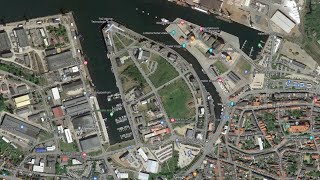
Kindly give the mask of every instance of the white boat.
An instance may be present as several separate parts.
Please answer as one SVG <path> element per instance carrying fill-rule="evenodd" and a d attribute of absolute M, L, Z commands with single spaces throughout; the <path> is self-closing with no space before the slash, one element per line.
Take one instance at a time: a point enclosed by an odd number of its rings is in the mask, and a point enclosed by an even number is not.
<path fill-rule="evenodd" d="M 168 23 L 170 21 L 164 18 L 161 18 L 161 21 L 164 23 Z"/>

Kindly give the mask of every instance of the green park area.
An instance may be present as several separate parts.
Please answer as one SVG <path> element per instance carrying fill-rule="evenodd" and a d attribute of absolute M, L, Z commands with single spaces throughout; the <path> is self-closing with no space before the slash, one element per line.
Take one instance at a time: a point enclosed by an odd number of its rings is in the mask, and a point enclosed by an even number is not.
<path fill-rule="evenodd" d="M 125 48 L 125 47 L 120 40 L 118 36 L 114 34 L 112 37 L 113 37 L 113 42 L 115 47 L 117 51 L 119 51 Z"/>
<path fill-rule="evenodd" d="M 180 78 L 174 82 L 169 85 L 163 87 L 159 92 L 162 102 L 167 113 L 169 117 L 171 117 L 179 119 L 187 119 L 192 118 L 195 114 L 195 109 L 192 105 L 190 108 L 189 102 L 190 104 L 194 104 L 192 95 L 187 85 L 184 80 Z"/>
<path fill-rule="evenodd" d="M 314 58 L 319 64 L 320 62 L 320 23 L 319 19 L 320 9 L 320 4 L 315 3 L 311 4 L 310 2 L 310 10 L 309 12 L 305 14 L 304 19 L 305 24 L 304 25 L 305 31 L 304 44 L 304 48 L 308 54 Z"/>
<path fill-rule="evenodd" d="M 0 70 L 8 72 L 14 75 L 25 79 L 36 84 L 38 84 L 40 83 L 42 79 L 41 78 L 36 76 L 35 74 L 31 74 L 24 71 L 23 70 L 22 68 L 19 68 L 13 65 L 8 64 L 0 63 Z"/>
<path fill-rule="evenodd" d="M 70 143 L 63 142 L 61 139 L 59 142 L 60 148 L 62 152 L 78 152 L 79 150 L 77 145 L 76 142 Z"/>
<path fill-rule="evenodd" d="M 236 69 L 238 73 L 240 73 L 243 77 L 248 78 L 249 78 L 251 70 L 251 65 L 248 61 L 243 58 L 240 58 L 237 63 L 236 65 Z"/>
<path fill-rule="evenodd" d="M 121 83 L 122 81 L 124 91 L 127 92 L 133 88 L 135 87 L 139 87 L 142 88 L 143 92 L 146 93 L 150 92 L 151 90 L 147 82 L 139 70 L 135 65 L 132 60 L 126 60 L 124 65 L 122 65 L 126 67 L 119 71 L 120 75 Z"/>
<path fill-rule="evenodd" d="M 150 174 L 149 179 L 158 179 L 156 178 L 160 176 L 162 177 L 166 177 L 168 179 L 174 179 L 174 174 L 181 169 L 178 166 L 178 160 L 179 156 L 177 151 L 174 151 L 173 154 L 173 156 L 164 163 L 161 167 L 161 171 L 157 174 Z"/>
<path fill-rule="evenodd" d="M 119 33 L 116 33 L 116 34 L 118 38 L 122 43 L 124 46 L 128 46 L 133 43 L 133 40 Z"/>
<path fill-rule="evenodd" d="M 152 73 L 149 77 L 149 78 L 154 85 L 155 87 L 159 87 L 169 81 L 178 76 L 179 74 L 171 64 L 165 59 L 159 55 L 157 54 L 152 54 L 151 57 L 151 61 L 153 61 L 157 62 L 157 67 L 154 73 Z"/>
<path fill-rule="evenodd" d="M 20 149 L 16 149 L 10 144 L 1 139 L 0 140 L 0 156 L 2 157 L 1 160 L 4 157 L 8 160 L 14 165 L 18 165 L 23 159 L 23 153 Z"/>
<path fill-rule="evenodd" d="M 216 72 L 220 75 L 227 71 L 228 69 L 226 65 L 222 62 L 218 60 L 219 61 L 216 61 L 213 65 L 214 67 L 215 65 L 215 67 L 218 72 Z"/>

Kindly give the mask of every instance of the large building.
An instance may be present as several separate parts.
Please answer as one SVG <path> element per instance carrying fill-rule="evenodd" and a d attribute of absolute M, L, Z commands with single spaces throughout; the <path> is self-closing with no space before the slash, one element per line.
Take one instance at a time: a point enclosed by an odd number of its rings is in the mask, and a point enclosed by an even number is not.
<path fill-rule="evenodd" d="M 279 10 L 272 16 L 271 21 L 276 24 L 276 25 L 282 29 L 287 33 L 289 34 L 291 31 L 295 26 L 295 22 L 294 22 L 284 14 L 280 11 Z"/>
<path fill-rule="evenodd" d="M 2 119 L 0 127 L 2 129 L 23 138 L 26 138 L 32 141 L 36 140 L 40 132 L 40 129 L 37 127 L 20 120 L 8 114 L 5 114 Z"/>
<path fill-rule="evenodd" d="M 93 136 L 89 136 L 79 140 L 79 141 L 82 151 L 86 152 L 87 151 L 93 150 L 100 147 L 100 141 L 98 137 L 96 136 L 98 135 L 91 135 Z"/>
<path fill-rule="evenodd" d="M 11 48 L 11 44 L 7 33 L 5 32 L 7 31 L 1 30 L 0 33 L 0 55 L 3 52 L 9 51 Z"/>
<path fill-rule="evenodd" d="M 66 51 L 61 53 L 49 56 L 46 57 L 48 66 L 48 69 L 51 71 L 57 70 L 62 68 L 76 65 L 76 60 L 73 58 L 72 53 L 71 51 Z"/>
<path fill-rule="evenodd" d="M 15 30 L 13 31 L 18 40 L 19 46 L 21 47 L 25 47 L 29 46 L 29 43 L 27 34 L 25 29 L 23 28 L 15 28 L 17 29 L 13 29 Z"/>
<path fill-rule="evenodd" d="M 86 129 L 90 128 L 93 129 L 94 127 L 94 122 L 93 118 L 91 114 L 89 114 L 85 115 L 76 117 L 72 120 L 72 122 L 74 129 Z"/>
<path fill-rule="evenodd" d="M 74 97 L 76 98 L 69 99 L 63 102 L 64 107 L 66 114 L 72 116 L 70 117 L 78 116 L 82 114 L 88 113 L 91 110 L 88 102 L 86 96 L 80 96 L 78 97 Z"/>
<path fill-rule="evenodd" d="M 25 95 L 18 97 L 14 99 L 15 104 L 17 108 L 19 108 L 25 106 L 32 104 L 31 103 L 29 95 Z"/>

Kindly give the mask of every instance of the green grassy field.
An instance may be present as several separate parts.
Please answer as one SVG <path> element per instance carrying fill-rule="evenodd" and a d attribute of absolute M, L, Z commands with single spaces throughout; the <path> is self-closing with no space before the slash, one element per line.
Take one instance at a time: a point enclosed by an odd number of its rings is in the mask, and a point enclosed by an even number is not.
<path fill-rule="evenodd" d="M 304 20 L 305 24 L 304 25 L 305 29 L 304 46 L 305 47 L 303 47 L 306 51 L 316 62 L 320 63 L 320 44 L 316 41 L 320 40 L 320 23 L 319 19 L 320 9 L 320 4 L 312 4 L 311 7 L 312 10 L 311 13 L 307 14 L 304 16 Z"/>
<path fill-rule="evenodd" d="M 129 90 L 133 87 L 135 86 L 139 86 L 143 89 L 144 93 L 146 93 L 150 91 L 151 89 L 148 84 L 144 77 L 143 76 L 140 72 L 138 68 L 133 64 L 130 64 L 124 69 L 121 75 L 120 75 L 122 80 L 125 80 L 121 83 L 125 83 L 124 88 L 125 91 Z"/>
<path fill-rule="evenodd" d="M 79 150 L 76 143 L 75 142 L 71 143 L 67 143 L 62 141 L 61 139 L 59 142 L 60 148 L 62 152 L 78 152 Z"/>
<path fill-rule="evenodd" d="M 250 76 L 251 68 L 251 64 L 246 60 L 242 58 L 240 58 L 237 63 L 236 66 L 237 72 L 241 74 L 243 77 L 248 78 Z M 246 75 L 245 72 L 247 69 L 248 73 Z"/>
<path fill-rule="evenodd" d="M 6 159 L 10 159 L 12 163 L 12 164 L 17 165 L 23 160 L 23 152 L 18 149 L 16 149 L 11 145 L 10 144 L 5 142 L 4 140 L 0 139 L 0 153 L 1 157 L 6 157 Z"/>
<path fill-rule="evenodd" d="M 150 174 L 149 179 L 156 179 L 156 177 L 161 176 L 163 176 L 167 178 L 168 179 L 173 179 L 173 175 L 180 169 L 178 166 L 178 157 L 179 159 L 178 152 L 174 150 L 172 158 L 168 159 L 161 167 L 161 172 L 160 172 L 157 174 Z"/>
<path fill-rule="evenodd" d="M 190 107 L 188 107 L 188 103 L 193 101 L 192 96 L 192 95 L 187 85 L 184 81 L 183 79 L 179 79 L 172 83 L 170 85 L 166 86 L 159 91 L 160 96 L 165 109 L 167 114 L 168 114 L 169 118 L 171 117 L 179 119 L 187 119 L 192 118 L 195 114 L 195 109 Z"/>
<path fill-rule="evenodd" d="M 120 40 L 123 44 L 123 45 L 128 46 L 133 43 L 133 40 L 130 39 L 118 33 L 117 34 L 117 35 Z"/>
<path fill-rule="evenodd" d="M 155 61 L 158 63 L 157 68 L 154 73 L 152 73 L 149 77 L 150 81 L 151 80 L 155 87 L 158 87 L 162 85 L 171 80 L 179 75 L 179 74 L 171 64 L 165 60 L 165 59 L 158 55 L 152 54 L 151 60 Z"/>
<path fill-rule="evenodd" d="M 125 48 L 123 44 L 121 42 L 118 36 L 114 34 L 112 37 L 113 37 L 114 45 L 116 47 L 117 51 L 119 51 Z"/>
<path fill-rule="evenodd" d="M 227 71 L 228 69 L 226 65 L 220 61 L 218 61 L 213 64 L 219 72 L 216 72 L 220 75 Z"/>

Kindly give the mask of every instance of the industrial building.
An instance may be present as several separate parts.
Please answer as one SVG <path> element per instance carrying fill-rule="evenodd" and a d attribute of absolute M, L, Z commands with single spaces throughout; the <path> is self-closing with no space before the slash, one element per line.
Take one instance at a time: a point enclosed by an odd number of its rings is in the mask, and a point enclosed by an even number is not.
<path fill-rule="evenodd" d="M 29 95 L 22 95 L 24 96 L 20 96 L 14 99 L 15 104 L 17 108 L 19 108 L 25 106 L 32 104 L 31 103 Z"/>
<path fill-rule="evenodd" d="M 93 118 L 91 114 L 89 114 L 85 115 L 76 117 L 72 120 L 72 122 L 74 129 L 85 129 L 83 130 L 90 128 L 94 128 L 94 122 Z"/>
<path fill-rule="evenodd" d="M 306 65 L 296 60 L 292 60 L 292 64 L 298 67 L 298 68 L 305 69 L 306 67 Z"/>
<path fill-rule="evenodd" d="M 252 83 L 250 84 L 250 88 L 253 89 L 261 89 L 263 88 L 265 75 L 263 74 L 256 74 L 254 78 L 253 79 Z"/>
<path fill-rule="evenodd" d="M 157 161 L 149 159 L 147 163 L 147 167 L 146 171 L 152 173 L 156 173 L 154 174 L 158 173 L 159 169 L 159 163 Z"/>
<path fill-rule="evenodd" d="M 48 66 L 48 70 L 50 71 L 54 71 L 65 67 L 73 66 L 77 64 L 76 60 L 73 58 L 72 53 L 70 50 L 69 51 L 61 52 L 63 53 L 47 56 L 46 58 Z"/>
<path fill-rule="evenodd" d="M 230 71 L 227 75 L 230 80 L 234 83 L 236 84 L 237 83 L 241 80 L 239 76 L 237 75 L 232 71 Z"/>
<path fill-rule="evenodd" d="M 142 157 L 145 162 L 149 161 L 148 160 L 148 157 L 144 151 L 143 149 L 139 148 L 137 151 L 140 156 Z"/>
<path fill-rule="evenodd" d="M 54 101 L 55 100 L 59 100 L 60 99 L 60 95 L 59 91 L 57 87 L 51 89 Z"/>
<path fill-rule="evenodd" d="M 93 150 L 100 147 L 100 141 L 98 137 L 96 136 L 98 135 L 91 135 L 93 136 L 89 136 L 79 140 L 79 141 L 82 151 L 86 152 L 92 150 Z"/>
<path fill-rule="evenodd" d="M 17 37 L 18 41 L 20 47 L 25 47 L 29 46 L 29 43 L 26 31 L 23 27 L 19 28 L 14 29 L 14 32 L 13 30 L 15 37 Z"/>
<path fill-rule="evenodd" d="M 7 32 L 3 30 L 1 30 L 0 33 L 0 54 L 2 54 L 4 52 L 10 51 L 11 47 L 11 45 Z"/>
<path fill-rule="evenodd" d="M 63 103 L 65 110 L 66 114 L 71 116 L 72 117 L 87 113 L 91 111 L 89 104 L 86 97 L 84 96 L 80 96 L 78 97 L 64 101 Z"/>
<path fill-rule="evenodd" d="M 271 21 L 274 23 L 283 30 L 287 33 L 289 34 L 291 31 L 295 26 L 295 22 L 293 21 L 283 13 L 282 12 L 278 10 L 273 16 L 272 15 Z"/>
<path fill-rule="evenodd" d="M 73 141 L 70 129 L 64 129 L 65 134 L 67 142 L 68 143 L 72 143 Z"/>
<path fill-rule="evenodd" d="M 139 172 L 138 177 L 139 180 L 148 180 L 149 178 L 149 174 L 147 173 Z"/>
<path fill-rule="evenodd" d="M 40 132 L 40 129 L 37 127 L 20 120 L 8 114 L 5 114 L 2 119 L 0 127 L 3 130 L 8 131 L 20 137 L 29 139 L 31 141 L 35 141 L 37 138 Z"/>

